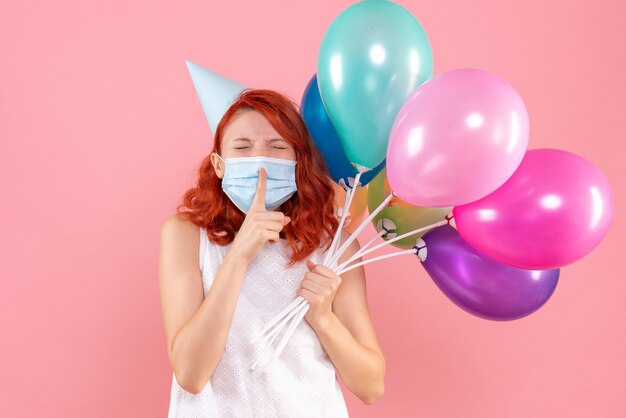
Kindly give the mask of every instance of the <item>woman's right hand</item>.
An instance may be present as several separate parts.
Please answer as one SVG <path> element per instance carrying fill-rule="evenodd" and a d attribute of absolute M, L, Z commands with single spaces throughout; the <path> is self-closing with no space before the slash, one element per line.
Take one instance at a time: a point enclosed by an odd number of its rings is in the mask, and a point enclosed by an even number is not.
<path fill-rule="evenodd" d="M 234 254 L 237 258 L 242 260 L 248 264 L 254 260 L 260 251 L 266 241 L 275 242 L 279 241 L 279 233 L 286 224 L 290 222 L 291 218 L 278 211 L 268 211 L 265 206 L 266 188 L 266 171 L 262 166 L 259 171 L 259 175 L 256 192 L 253 201 L 239 230 L 235 236 L 234 240 L 229 252 Z"/>

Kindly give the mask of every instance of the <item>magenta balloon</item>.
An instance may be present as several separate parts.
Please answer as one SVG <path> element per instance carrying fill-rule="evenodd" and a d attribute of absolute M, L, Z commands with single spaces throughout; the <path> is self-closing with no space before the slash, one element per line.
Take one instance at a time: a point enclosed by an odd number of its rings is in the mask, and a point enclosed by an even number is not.
<path fill-rule="evenodd" d="M 387 151 L 387 175 L 392 191 L 402 199 L 414 205 L 435 207 L 460 205 L 480 199 L 498 188 L 510 177 L 519 165 L 528 146 L 529 129 L 528 115 L 523 101 L 514 88 L 499 76 L 478 69 L 456 69 L 437 75 L 423 84 L 405 101 L 392 126 Z"/>
<path fill-rule="evenodd" d="M 528 151 L 518 169 L 504 185 L 489 195 L 473 203 L 455 207 L 453 211 L 457 228 L 461 236 L 475 248 L 494 259 L 521 268 L 546 270 L 564 266 L 574 262 L 589 253 L 603 239 L 610 225 L 614 209 L 613 196 L 606 178 L 593 164 L 578 155 L 558 149 L 537 149 Z"/>

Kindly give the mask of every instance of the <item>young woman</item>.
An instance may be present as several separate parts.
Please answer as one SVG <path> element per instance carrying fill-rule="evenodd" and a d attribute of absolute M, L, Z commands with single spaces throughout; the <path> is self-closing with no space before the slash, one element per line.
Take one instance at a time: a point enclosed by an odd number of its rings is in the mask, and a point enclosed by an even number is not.
<path fill-rule="evenodd" d="M 385 361 L 377 340 L 367 305 L 366 285 L 363 266 L 338 275 L 322 263 L 338 224 L 332 184 L 322 157 L 311 139 L 297 107 L 290 99 L 274 91 L 248 89 L 243 91 L 225 114 L 216 129 L 213 151 L 200 164 L 197 186 L 187 191 L 176 212 L 164 222 L 161 232 L 159 271 L 161 299 L 168 354 L 173 371 L 169 417 L 196 416 L 200 417 L 245 416 L 343 417 L 348 414 L 337 376 L 341 377 L 346 387 L 369 406 L 383 394 Z M 251 342 L 274 317 L 297 296 L 305 298 L 311 306 L 279 356 L 254 368 L 249 367 L 263 351 L 262 339 Z M 359 250 L 356 239 L 338 261 L 339 265 Z M 342 231 L 341 244 L 349 235 Z"/>

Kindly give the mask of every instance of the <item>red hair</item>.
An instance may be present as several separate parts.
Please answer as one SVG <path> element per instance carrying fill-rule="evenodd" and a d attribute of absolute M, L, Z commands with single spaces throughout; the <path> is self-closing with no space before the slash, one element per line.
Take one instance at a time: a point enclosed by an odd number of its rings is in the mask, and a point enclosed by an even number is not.
<path fill-rule="evenodd" d="M 177 208 L 177 212 L 186 215 L 191 222 L 200 227 L 206 227 L 210 240 L 220 245 L 225 245 L 232 242 L 246 215 L 230 201 L 221 188 L 221 180 L 215 172 L 210 157 L 213 152 L 221 153 L 221 146 L 224 129 L 238 110 L 247 108 L 259 111 L 271 124 L 282 137 L 294 146 L 296 157 L 296 174 L 297 192 L 278 208 L 292 219 L 280 233 L 280 237 L 286 239 L 292 251 L 289 266 L 304 259 L 318 247 L 325 245 L 324 251 L 328 249 L 339 222 L 335 214 L 334 188 L 322 155 L 311 138 L 304 121 L 300 115 L 298 105 L 285 96 L 275 91 L 263 89 L 245 89 L 236 99 L 223 116 L 215 131 L 213 151 L 200 163 L 197 186 L 186 191 L 181 202 Z"/>

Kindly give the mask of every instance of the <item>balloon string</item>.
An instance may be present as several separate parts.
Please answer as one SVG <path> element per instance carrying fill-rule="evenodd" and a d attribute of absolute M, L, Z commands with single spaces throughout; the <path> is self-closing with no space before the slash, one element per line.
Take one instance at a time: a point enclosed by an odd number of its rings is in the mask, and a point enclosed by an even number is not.
<path fill-rule="evenodd" d="M 333 256 L 331 259 L 330 264 L 331 265 L 335 264 L 348 247 L 357 237 L 360 233 L 378 213 L 384 209 L 388 203 L 394 196 L 393 191 L 382 201 L 376 209 L 372 212 L 350 236 Z"/>
<path fill-rule="evenodd" d="M 385 230 L 381 229 L 376 235 L 372 237 L 372 239 L 359 249 L 359 252 L 363 251 L 369 247 L 369 246 L 375 242 L 375 240 L 383 236 L 386 232 Z"/>
<path fill-rule="evenodd" d="M 295 308 L 300 302 L 304 300 L 303 296 L 298 296 L 268 323 L 265 327 L 261 332 L 261 336 L 267 332 L 285 316 L 289 314 L 293 308 Z M 255 337 L 249 342 L 254 343 L 257 337 Z"/>
<path fill-rule="evenodd" d="M 304 297 L 298 296 L 286 307 L 270 321 L 262 331 L 261 334 L 265 334 L 284 317 L 292 311 L 297 309 L 300 302 L 304 301 Z M 360 171 L 356 174 L 353 186 L 347 192 L 341 216 L 339 225 L 337 230 L 340 231 L 347 216 L 349 206 L 351 202 L 362 173 Z M 323 264 L 326 265 L 327 260 L 334 250 L 334 248 L 339 241 L 340 233 L 335 233 L 330 247 Z M 250 341 L 255 342 L 256 338 Z"/>
<path fill-rule="evenodd" d="M 271 361 L 279 357 L 283 350 L 287 342 L 297 327 L 303 319 L 310 307 L 308 303 L 300 309 L 297 315 L 292 321 L 282 338 L 277 347 L 275 352 L 273 354 Z"/>
<path fill-rule="evenodd" d="M 272 336 L 263 349 L 259 357 L 252 366 L 253 369 L 263 355 L 276 338 L 282 328 L 291 320 L 285 333 L 281 339 L 274 353 L 270 362 L 277 358 L 282 352 L 288 340 L 304 317 L 310 306 L 304 297 L 299 296 L 265 327 L 266 331 L 279 321 L 276 327 L 269 336 L 263 337 L 263 341 Z M 416 229 L 384 242 L 372 248 L 368 249 L 375 239 L 385 234 L 384 230 L 379 231 L 372 239 L 347 261 L 331 269 L 337 274 L 342 274 L 355 268 L 374 262 L 401 255 L 417 253 L 415 248 L 383 255 L 348 266 L 353 261 L 378 249 L 404 238 L 451 222 L 451 217 L 447 216 L 443 220 L 421 228 Z M 335 263 L 351 243 L 366 226 L 387 204 L 394 196 L 392 191 L 361 224 L 331 258 L 331 265 Z M 344 210 L 336 233 L 331 244 L 332 251 L 339 242 L 338 238 L 341 234 L 341 229 L 346 216 L 347 210 L 352 200 L 361 172 L 355 177 L 355 187 L 351 188 L 344 204 Z M 326 262 L 331 252 L 324 258 Z M 286 315 L 288 316 L 281 321 L 280 318 Z"/>
<path fill-rule="evenodd" d="M 274 334 L 264 347 L 252 365 L 251 364 L 250 370 L 254 370 L 257 365 L 265 354 L 271 345 L 278 336 L 283 326 L 281 326 L 276 328 L 272 333 Z M 285 321 L 289 319 L 294 315 L 296 315 L 299 311 L 303 310 L 305 311 L 309 309 L 302 303 L 299 308 L 294 311 L 287 317 Z M 296 318 L 290 323 L 287 333 L 290 330 L 294 323 Z M 288 338 L 287 334 L 284 334 L 282 340 L 281 338 L 279 345 L 286 337 Z"/>
<path fill-rule="evenodd" d="M 337 267 L 337 271 L 342 269 L 351 262 L 378 249 L 397 241 L 407 237 L 439 226 L 444 225 L 450 222 L 448 218 L 445 219 L 424 227 L 407 232 L 392 239 L 384 241 L 376 246 L 370 249 L 365 249 L 365 247 L 356 252 L 352 257 Z"/>
<path fill-rule="evenodd" d="M 261 342 L 265 342 L 269 338 L 277 332 L 283 327 L 284 327 L 286 323 L 295 313 L 300 306 L 305 302 L 302 302 L 293 308 L 291 308 L 287 311 L 287 315 L 279 322 L 273 330 L 267 333 L 265 331 L 259 336 L 254 338 L 249 342 L 254 343 L 261 336 Z M 293 305 L 299 299 L 297 298 L 289 305 Z M 300 299 L 305 300 L 301 296 Z"/>
<path fill-rule="evenodd" d="M 300 310 L 305 308 L 308 303 L 302 296 L 298 296 L 268 323 L 261 332 L 262 340 L 264 343 L 268 338 L 273 337 L 265 346 L 258 358 L 251 367 L 253 369 L 280 331 L 286 325 L 290 318 Z M 362 172 L 358 171 L 354 179 L 353 186 L 348 189 L 344 202 L 343 208 L 339 224 L 323 263 L 325 266 L 334 252 L 340 240 L 341 232 L 351 203 L 359 183 Z M 250 341 L 255 342 L 256 337 Z M 274 326 L 274 330 L 270 331 Z"/>
<path fill-rule="evenodd" d="M 280 321 L 282 321 L 277 325 L 278 330 L 286 325 L 285 320 L 280 320 L 287 315 L 290 315 L 309 303 L 303 297 L 299 296 L 279 313 L 265 328 L 262 333 L 263 334 L 268 331 L 276 324 Z M 393 192 L 385 198 L 372 213 L 346 241 L 347 244 L 351 243 L 360 232 L 364 229 L 367 224 L 375 215 L 379 213 L 394 196 Z M 355 191 L 355 187 L 349 189 L 344 206 L 344 210 L 339 224 L 341 228 L 347 212 L 345 209 L 349 204 Z M 331 244 L 331 248 L 339 242 L 339 238 L 341 234 L 339 227 Z M 330 265 L 335 265 L 330 269 L 337 272 L 338 268 L 335 264 L 338 261 L 333 258 Z M 376 236 L 365 245 L 363 249 L 367 248 L 379 235 L 383 235 L 379 232 Z M 355 178 L 354 186 L 358 185 L 358 181 L 362 172 L 358 172 Z M 327 258 L 329 257 L 330 249 L 323 264 L 328 266 Z M 345 249 L 344 247 L 341 247 L 338 259 Z"/>
<path fill-rule="evenodd" d="M 286 324 L 288 320 L 298 312 L 297 316 L 292 319 L 286 331 L 280 341 L 275 352 L 272 356 L 270 363 L 281 354 L 288 340 L 304 317 L 310 306 L 306 300 L 292 310 L 286 318 L 278 324 L 276 329 L 269 335 L 264 338 L 264 340 L 272 335 L 271 339 L 263 349 L 260 355 L 251 368 L 253 369 L 275 339 L 279 332 Z M 400 251 L 379 256 L 351 265 L 346 268 L 342 268 L 347 262 L 332 270 L 339 275 L 361 266 L 388 258 L 409 254 L 416 254 L 417 250 L 414 248 Z M 425 228 L 419 230 L 411 231 L 411 233 L 417 233 Z M 372 239 L 368 244 L 374 241 Z"/>
<path fill-rule="evenodd" d="M 400 251 L 395 252 L 379 256 L 351 265 L 336 272 L 336 274 L 340 275 L 357 267 L 361 266 L 377 261 L 396 256 L 408 254 L 416 254 L 416 248 L 411 248 L 411 249 Z"/>
<path fill-rule="evenodd" d="M 327 252 L 323 262 L 324 265 L 327 265 L 328 261 L 333 255 L 340 240 L 341 233 L 347 214 L 360 180 L 361 174 L 360 171 L 355 175 L 353 186 L 349 189 L 345 198 L 344 204 L 339 224 L 337 229 L 334 234 L 332 242 L 328 252 Z"/>

